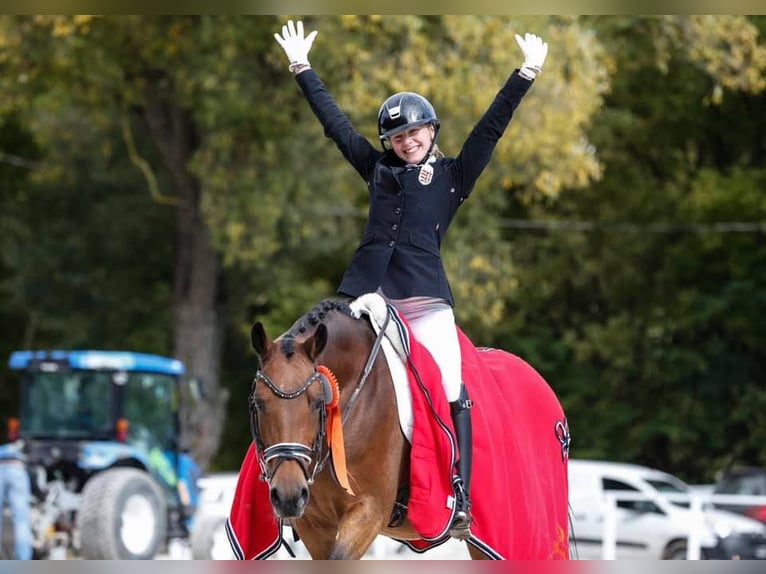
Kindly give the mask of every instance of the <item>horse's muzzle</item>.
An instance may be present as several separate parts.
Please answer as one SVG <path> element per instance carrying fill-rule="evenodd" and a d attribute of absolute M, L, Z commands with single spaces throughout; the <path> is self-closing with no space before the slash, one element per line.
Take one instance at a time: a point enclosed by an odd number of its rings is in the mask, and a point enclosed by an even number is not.
<path fill-rule="evenodd" d="M 300 518 L 303 514 L 308 503 L 309 497 L 309 491 L 308 484 L 304 483 L 303 485 L 292 489 L 285 489 L 278 486 L 272 486 L 270 490 L 270 498 L 275 514 L 282 519 L 293 519 Z"/>

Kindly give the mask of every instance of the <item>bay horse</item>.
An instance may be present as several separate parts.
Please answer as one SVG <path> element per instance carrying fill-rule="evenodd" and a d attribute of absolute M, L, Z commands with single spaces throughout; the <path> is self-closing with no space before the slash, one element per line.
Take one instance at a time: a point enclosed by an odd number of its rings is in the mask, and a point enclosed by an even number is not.
<path fill-rule="evenodd" d="M 274 340 L 270 339 L 262 323 L 256 321 L 251 330 L 251 344 L 261 363 L 251 386 L 249 401 L 253 443 L 262 478 L 267 483 L 270 502 L 275 516 L 283 523 L 292 526 L 313 559 L 361 559 L 379 534 L 401 541 L 416 541 L 421 538 L 408 517 L 396 524 L 392 519 L 392 510 L 402 503 L 399 496 L 409 479 L 411 446 L 400 427 L 395 390 L 390 370 L 383 355 L 378 353 L 382 341 L 367 319 L 358 317 L 347 301 L 327 298 L 297 320 L 289 330 Z M 482 550 L 482 544 L 469 540 L 466 545 L 472 559 L 495 557 Z M 329 435 L 342 434 L 342 453 L 331 452 Z M 342 425 L 332 422 L 328 406 L 333 405 L 342 415 Z M 568 530 L 556 534 L 568 555 Z M 549 522 L 542 511 L 530 522 Z M 504 516 L 500 519 L 510 523 L 514 517 Z M 535 529 L 535 523 L 517 527 Z"/>

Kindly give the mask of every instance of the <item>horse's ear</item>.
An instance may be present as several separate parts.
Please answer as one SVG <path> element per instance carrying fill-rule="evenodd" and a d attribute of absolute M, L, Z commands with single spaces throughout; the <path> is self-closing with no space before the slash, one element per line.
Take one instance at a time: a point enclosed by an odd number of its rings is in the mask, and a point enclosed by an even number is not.
<path fill-rule="evenodd" d="M 312 337 L 306 340 L 303 344 L 305 351 L 313 362 L 326 346 L 328 334 L 327 328 L 324 323 L 319 323 Z"/>
<path fill-rule="evenodd" d="M 260 358 L 265 354 L 266 350 L 271 343 L 265 331 L 263 324 L 260 322 L 256 322 L 251 329 L 251 341 L 253 349 Z"/>

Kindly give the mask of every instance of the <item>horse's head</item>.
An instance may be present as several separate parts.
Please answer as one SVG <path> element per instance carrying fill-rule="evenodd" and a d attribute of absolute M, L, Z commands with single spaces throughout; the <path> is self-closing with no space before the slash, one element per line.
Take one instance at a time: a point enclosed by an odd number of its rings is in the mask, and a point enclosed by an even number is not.
<path fill-rule="evenodd" d="M 271 501 L 276 515 L 282 518 L 298 518 L 303 514 L 309 499 L 309 487 L 323 460 L 326 407 L 333 397 L 329 381 L 316 370 L 316 359 L 327 343 L 327 327 L 321 322 L 308 337 L 294 338 L 288 334 L 273 341 L 269 339 L 262 324 L 257 321 L 251 331 L 252 346 L 261 359 L 261 369 L 256 373 L 251 389 L 250 400 L 251 426 L 263 475 L 269 483 Z"/>

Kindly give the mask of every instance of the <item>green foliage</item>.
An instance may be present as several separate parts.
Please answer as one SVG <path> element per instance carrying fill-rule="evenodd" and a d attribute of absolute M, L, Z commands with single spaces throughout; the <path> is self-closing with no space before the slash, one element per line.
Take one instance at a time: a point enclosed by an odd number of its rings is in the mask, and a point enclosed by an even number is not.
<path fill-rule="evenodd" d="M 756 129 L 763 120 L 762 64 L 759 55 L 747 61 L 722 58 L 732 49 L 760 55 L 752 30 L 742 18 L 669 18 L 594 19 L 592 23 L 614 60 L 612 89 L 589 134 L 604 166 L 604 178 L 584 191 L 564 194 L 554 203 L 529 210 L 537 217 L 592 222 L 586 231 L 546 232 L 514 242 L 520 289 L 508 304 L 516 314 L 513 328 L 499 339 L 527 349 L 563 397 L 573 433 L 573 455 L 636 461 L 668 469 L 694 480 L 710 480 L 715 471 L 732 462 L 763 464 L 763 450 L 749 429 L 762 398 L 756 386 L 763 368 L 763 327 L 759 319 L 764 282 L 760 269 L 764 251 L 760 224 L 764 219 L 762 153 L 765 133 Z M 748 83 L 731 83 L 709 73 L 720 73 L 719 60 L 736 66 Z M 551 347 L 521 343 L 527 331 L 555 341 Z M 716 52 L 694 46 L 712 37 L 726 37 Z M 726 221 L 751 223 L 743 226 L 720 226 Z M 729 32 L 738 25 L 749 29 L 732 36 Z"/>
<path fill-rule="evenodd" d="M 20 325 L 24 325 L 25 315 L 24 308 L 15 297 L 16 272 L 12 262 L 15 246 L 11 238 L 24 232 L 24 224 L 17 215 L 17 206 L 26 202 L 27 195 L 25 186 L 28 173 L 28 166 L 33 165 L 37 157 L 37 150 L 28 134 L 15 116 L 5 115 L 0 118 L 0 152 L 2 156 L 0 167 L 0 234 L 3 239 L 3 246 L 0 252 L 0 332 L 7 333 L 18 331 Z M 10 379 L 5 360 L 0 365 L 0 420 L 16 412 L 19 398 L 14 385 L 7 383 Z M 0 352 L 2 357 L 8 357 L 16 343 L 8 337 L 0 337 Z M 11 154 L 5 150 L 13 150 Z"/>

